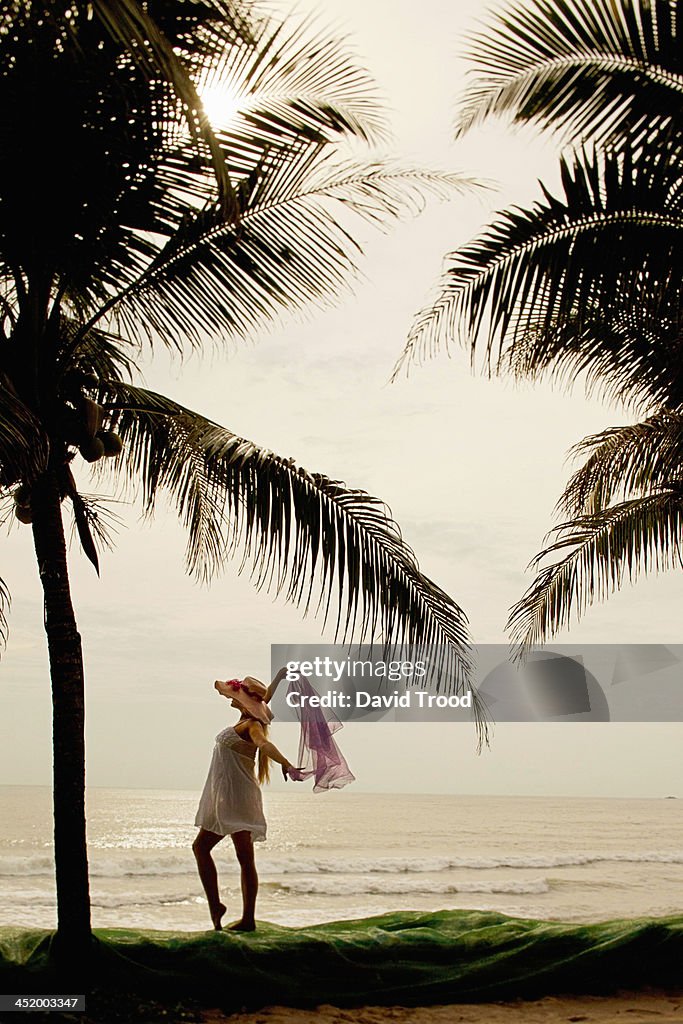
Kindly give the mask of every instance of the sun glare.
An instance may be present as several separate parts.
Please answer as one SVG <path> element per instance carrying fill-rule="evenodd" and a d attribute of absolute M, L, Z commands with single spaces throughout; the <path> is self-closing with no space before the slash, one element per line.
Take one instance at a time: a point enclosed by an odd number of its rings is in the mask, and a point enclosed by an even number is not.
<path fill-rule="evenodd" d="M 220 127 L 229 124 L 236 116 L 240 108 L 241 98 L 228 87 L 220 85 L 208 85 L 198 90 L 206 114 L 211 124 Z"/>

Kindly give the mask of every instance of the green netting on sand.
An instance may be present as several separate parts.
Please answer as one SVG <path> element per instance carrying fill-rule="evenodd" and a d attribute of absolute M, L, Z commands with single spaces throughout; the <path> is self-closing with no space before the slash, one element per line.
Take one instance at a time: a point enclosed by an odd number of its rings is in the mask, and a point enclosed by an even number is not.
<path fill-rule="evenodd" d="M 98 929 L 92 986 L 104 989 L 134 991 L 161 998 L 190 997 L 215 1000 L 226 1008 L 271 1004 L 304 1006 L 328 1003 L 342 1006 L 366 1003 L 426 1004 L 440 1002 L 491 1000 L 566 992 L 600 992 L 651 985 L 683 987 L 683 918 L 622 920 L 586 925 L 519 919 L 488 912 L 444 911 L 435 913 L 395 912 L 372 918 L 293 928 L 261 923 L 253 934 Z M 5 927 L 0 929 L 0 991 L 59 991 L 50 955 L 51 932 Z"/>

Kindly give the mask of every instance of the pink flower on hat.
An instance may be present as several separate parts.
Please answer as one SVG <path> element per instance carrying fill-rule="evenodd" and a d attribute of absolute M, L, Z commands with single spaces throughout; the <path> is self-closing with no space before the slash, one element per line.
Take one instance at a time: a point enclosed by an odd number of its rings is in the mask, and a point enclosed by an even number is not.
<path fill-rule="evenodd" d="M 230 686 L 233 690 L 238 691 L 241 689 L 242 683 L 240 679 L 234 678 L 236 679 L 227 680 L 226 685 Z"/>

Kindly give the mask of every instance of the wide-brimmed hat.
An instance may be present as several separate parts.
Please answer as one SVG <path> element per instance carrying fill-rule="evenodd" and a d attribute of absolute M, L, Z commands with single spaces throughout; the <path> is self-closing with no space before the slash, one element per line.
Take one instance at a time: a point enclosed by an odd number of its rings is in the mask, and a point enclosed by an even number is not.
<path fill-rule="evenodd" d="M 247 676 L 243 680 L 235 679 L 227 680 L 226 684 L 231 690 L 230 696 L 241 709 L 264 725 L 268 725 L 274 716 L 265 701 L 267 686 L 255 677 Z"/>

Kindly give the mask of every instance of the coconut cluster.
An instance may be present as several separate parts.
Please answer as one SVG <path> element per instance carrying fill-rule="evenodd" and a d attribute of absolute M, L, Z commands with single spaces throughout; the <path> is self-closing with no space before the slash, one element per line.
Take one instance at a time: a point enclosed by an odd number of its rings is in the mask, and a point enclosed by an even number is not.
<path fill-rule="evenodd" d="M 104 457 L 115 457 L 122 451 L 123 445 L 122 439 L 116 432 L 102 428 L 105 412 L 104 408 L 93 400 L 81 394 L 77 403 L 78 428 L 80 435 L 79 452 L 87 462 L 93 463 Z"/>
<path fill-rule="evenodd" d="M 123 441 L 119 434 L 103 427 L 106 411 L 102 406 L 84 393 L 84 389 L 95 389 L 99 383 L 97 374 L 77 368 L 68 375 L 62 395 L 66 400 L 61 408 L 57 426 L 58 432 L 67 444 L 76 448 L 87 462 L 93 463 L 104 457 L 117 457 L 123 449 Z M 13 491 L 15 517 L 24 524 L 30 524 L 33 519 L 31 500 L 31 487 L 23 482 Z"/>
<path fill-rule="evenodd" d="M 13 495 L 15 504 L 14 510 L 16 518 L 22 523 L 27 524 L 31 524 L 33 517 L 31 503 L 31 488 L 26 484 L 20 484 L 15 490 Z"/>
<path fill-rule="evenodd" d="M 79 446 L 79 452 L 85 460 L 91 463 L 98 461 L 101 457 L 115 457 L 122 451 L 123 445 L 121 437 L 113 431 L 106 431 L 99 430 L 95 435 Z"/>

